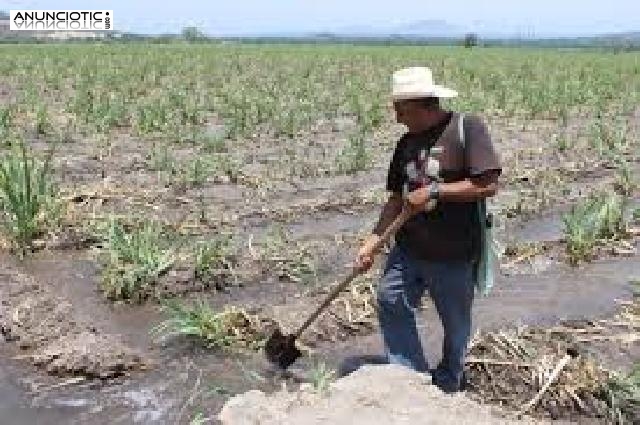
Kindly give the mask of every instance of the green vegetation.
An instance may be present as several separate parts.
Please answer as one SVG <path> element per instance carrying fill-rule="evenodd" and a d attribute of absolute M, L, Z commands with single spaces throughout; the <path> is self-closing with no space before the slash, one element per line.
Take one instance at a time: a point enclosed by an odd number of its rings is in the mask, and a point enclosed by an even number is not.
<path fill-rule="evenodd" d="M 21 256 L 25 255 L 33 240 L 47 232 L 58 220 L 60 213 L 60 206 L 57 189 L 54 183 L 50 166 L 52 150 L 43 163 L 27 151 L 26 144 L 22 142 L 3 156 L 0 161 L 0 201 L 2 209 L 4 229 L 7 236 L 18 250 Z"/>
<path fill-rule="evenodd" d="M 107 252 L 102 257 L 103 266 L 101 288 L 107 297 L 114 300 L 122 300 L 141 301 L 150 295 L 150 291 L 157 278 L 171 267 L 174 261 L 174 254 L 167 237 L 163 232 L 160 226 L 151 222 L 145 222 L 138 228 L 128 229 L 116 219 L 110 219 L 106 233 Z"/>
<path fill-rule="evenodd" d="M 47 60 L 34 60 L 38 46 L 4 46 L 0 75 L 13 76 L 18 84 L 29 88 L 25 102 L 45 102 L 39 110 L 39 129 L 45 131 L 48 118 L 63 112 L 72 114 L 90 131 L 105 133 L 127 126 L 140 136 L 165 138 L 174 141 L 199 139 L 197 127 L 214 118 L 225 123 L 224 135 L 234 139 L 262 133 L 291 137 L 301 134 L 320 119 L 354 116 L 365 131 L 388 122 L 383 103 L 388 97 L 388 76 L 398 67 L 419 63 L 433 65 L 438 78 L 466 95 L 452 101 L 452 107 L 467 111 L 480 111 L 488 115 L 559 117 L 576 108 L 600 109 L 603 101 L 614 104 L 620 93 L 627 93 L 629 104 L 637 103 L 638 84 L 636 54 L 617 54 L 615 62 L 606 54 L 586 51 L 564 52 L 505 49 L 471 49 L 444 47 L 397 47 L 393 49 L 368 46 L 351 47 L 333 46 L 233 46 L 196 44 L 188 46 L 103 45 L 99 56 L 91 45 L 47 45 Z M 615 137 L 602 143 L 618 142 Z M 262 72 L 273 68 L 276 72 Z"/>
<path fill-rule="evenodd" d="M 612 423 L 623 424 L 636 422 L 626 422 L 625 417 L 633 421 L 633 418 L 637 418 L 640 410 L 640 363 L 636 363 L 629 374 L 625 375 L 616 374 L 609 382 L 605 390 L 605 398 L 608 402 L 610 409 L 609 413 L 610 417 L 608 418 Z"/>
<path fill-rule="evenodd" d="M 209 304 L 203 300 L 198 300 L 191 304 L 173 299 L 163 301 L 163 310 L 170 317 L 152 329 L 151 333 L 157 337 L 168 338 L 176 336 L 190 337 L 202 342 L 208 347 L 223 348 L 255 348 L 262 343 L 263 336 L 258 334 L 251 317 L 242 310 L 230 307 L 218 312 L 211 308 Z"/>
<path fill-rule="evenodd" d="M 50 122 L 49 115 L 46 105 L 39 105 L 37 109 L 36 116 L 36 131 L 38 135 L 46 135 L 50 131 L 52 126 Z"/>
<path fill-rule="evenodd" d="M 210 240 L 199 243 L 195 245 L 194 259 L 195 265 L 195 278 L 208 282 L 221 274 L 233 273 L 234 266 L 233 261 L 233 254 L 231 244 L 231 237 L 220 236 Z"/>
<path fill-rule="evenodd" d="M 0 107 L 0 138 L 6 137 L 11 126 L 12 121 L 12 111 L 11 107 Z"/>
<path fill-rule="evenodd" d="M 366 149 L 366 145 L 367 139 L 366 134 L 362 131 L 357 131 L 349 136 L 347 145 L 340 153 L 338 157 L 338 169 L 340 173 L 352 174 L 358 171 L 365 170 L 369 164 L 370 159 Z"/>
<path fill-rule="evenodd" d="M 586 261 L 590 259 L 598 242 L 620 238 L 626 234 L 626 224 L 624 218 L 624 198 L 614 194 L 601 194 L 585 201 L 574 207 L 563 218 L 567 254 L 571 264 L 575 265 L 582 261 Z"/>
<path fill-rule="evenodd" d="M 317 283 L 317 274 L 314 257 L 309 247 L 302 243 L 294 241 L 291 236 L 282 226 L 276 225 L 270 231 L 267 236 L 262 254 L 262 258 L 268 266 L 270 271 L 281 279 L 303 284 Z"/>
<path fill-rule="evenodd" d="M 309 377 L 311 384 L 315 392 L 319 394 L 326 394 L 329 388 L 330 383 L 336 378 L 336 372 L 327 367 L 326 363 L 322 362 L 316 362 L 310 372 Z"/>
<path fill-rule="evenodd" d="M 191 425 L 203 425 L 206 423 L 207 419 L 202 412 L 197 412 L 193 417 L 189 423 Z"/>
<path fill-rule="evenodd" d="M 637 184 L 630 165 L 628 161 L 622 159 L 618 161 L 615 185 L 616 190 L 623 196 L 630 196 L 637 187 Z"/>

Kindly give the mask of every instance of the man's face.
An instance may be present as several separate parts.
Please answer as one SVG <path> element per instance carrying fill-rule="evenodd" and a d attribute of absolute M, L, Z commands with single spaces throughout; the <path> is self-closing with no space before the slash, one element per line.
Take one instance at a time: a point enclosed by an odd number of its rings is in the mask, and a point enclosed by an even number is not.
<path fill-rule="evenodd" d="M 417 103 L 410 100 L 401 100 L 393 102 L 394 108 L 396 115 L 396 121 L 401 124 L 411 127 L 416 120 L 417 116 L 418 116 L 419 106 Z"/>

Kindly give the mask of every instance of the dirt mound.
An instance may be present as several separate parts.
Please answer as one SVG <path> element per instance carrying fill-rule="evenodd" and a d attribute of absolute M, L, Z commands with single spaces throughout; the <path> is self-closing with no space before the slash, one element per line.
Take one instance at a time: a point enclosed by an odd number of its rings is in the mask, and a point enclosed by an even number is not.
<path fill-rule="evenodd" d="M 0 332 L 7 341 L 15 341 L 25 353 L 18 357 L 30 360 L 33 364 L 44 368 L 48 373 L 59 376 L 76 375 L 91 377 L 107 378 L 121 375 L 126 371 L 144 367 L 141 357 L 123 344 L 118 336 L 103 333 L 91 324 L 79 318 L 70 302 L 55 294 L 45 285 L 41 285 L 28 276 L 12 270 L 2 270 L 3 283 L 0 287 Z"/>
<path fill-rule="evenodd" d="M 393 365 L 369 366 L 360 368 L 352 374 L 329 385 L 325 392 L 308 384 L 291 393 L 285 389 L 270 396 L 260 391 L 251 391 L 230 399 L 221 411 L 219 418 L 224 425 L 319 424 L 370 425 L 374 424 L 387 425 L 412 423 L 445 425 L 450 424 L 516 424 L 539 423 L 526 420 L 512 420 L 501 416 L 499 411 L 470 400 L 461 394 L 446 395 L 430 383 L 430 377 L 402 367 Z"/>
<path fill-rule="evenodd" d="M 35 353 L 31 357 L 34 363 L 39 366 L 45 367 L 48 373 L 61 376 L 69 374 L 103 378 L 120 375 L 127 370 L 135 369 L 141 366 L 141 357 L 125 348 L 115 335 L 101 335 L 85 331 L 78 334 L 65 335 Z"/>

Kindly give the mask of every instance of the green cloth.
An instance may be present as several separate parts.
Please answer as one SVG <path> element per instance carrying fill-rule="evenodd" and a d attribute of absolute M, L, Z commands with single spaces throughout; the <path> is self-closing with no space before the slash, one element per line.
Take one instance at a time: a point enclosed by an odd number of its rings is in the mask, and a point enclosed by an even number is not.
<path fill-rule="evenodd" d="M 496 251 L 493 236 L 493 224 L 492 216 L 487 212 L 486 199 L 477 201 L 478 221 L 480 225 L 480 250 L 479 255 L 474 264 L 474 270 L 473 274 L 476 288 L 481 295 L 486 296 L 491 292 L 494 285 L 494 262 L 496 255 Z M 464 150 L 466 144 L 464 130 L 464 115 L 461 114 L 459 120 L 459 139 Z"/>
<path fill-rule="evenodd" d="M 475 281 L 477 290 L 484 296 L 488 295 L 493 287 L 494 283 L 494 272 L 495 246 L 493 238 L 493 229 L 492 216 L 487 213 L 485 199 L 478 202 L 478 210 L 480 226 L 480 253 L 479 258 L 475 265 L 476 269 L 475 274 Z"/>

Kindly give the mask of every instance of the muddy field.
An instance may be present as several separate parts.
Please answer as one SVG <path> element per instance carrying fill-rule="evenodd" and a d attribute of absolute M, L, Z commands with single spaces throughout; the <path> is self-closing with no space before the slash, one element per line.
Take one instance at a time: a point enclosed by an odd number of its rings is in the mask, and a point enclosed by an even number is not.
<path fill-rule="evenodd" d="M 372 228 L 384 198 L 384 181 L 393 146 L 403 129 L 393 123 L 385 93 L 383 59 L 394 52 L 359 49 L 356 54 L 375 65 L 369 76 L 360 76 L 347 51 L 322 49 L 316 59 L 308 50 L 199 48 L 188 65 L 172 63 L 171 53 L 186 59 L 190 48 L 156 47 L 136 61 L 145 71 L 123 66 L 136 52 L 112 45 L 110 59 L 98 58 L 79 47 L 52 46 L 41 61 L 7 45 L 9 63 L 24 70 L 21 74 L 6 66 L 0 77 L 0 119 L 6 155 L 22 142 L 36 158 L 44 159 L 53 145 L 51 180 L 56 182 L 55 204 L 60 212 L 24 244 L 11 230 L 4 233 L 4 251 L 0 259 L 0 324 L 4 341 L 0 345 L 0 424 L 94 424 L 216 423 L 216 415 L 229 397 L 254 388 L 269 392 L 311 380 L 322 364 L 336 370 L 346 357 L 381 353 L 373 296 L 378 269 L 359 279 L 302 338 L 308 355 L 286 377 L 271 370 L 256 346 L 275 322 L 290 330 L 315 306 L 330 286 L 346 272 L 361 238 Z M 579 329 L 581 352 L 607 370 L 627 373 L 640 359 L 639 317 L 623 320 L 618 317 L 633 300 L 634 282 L 639 282 L 640 194 L 636 180 L 640 172 L 640 111 L 634 103 L 640 59 L 634 54 L 616 56 L 618 73 L 609 85 L 574 99 L 568 83 L 563 98 L 545 92 L 545 109 L 530 101 L 498 109 L 499 100 L 520 93 L 517 86 L 503 86 L 484 72 L 475 78 L 457 68 L 467 60 L 487 65 L 479 52 L 466 59 L 460 52 L 405 50 L 411 60 L 442 63 L 444 71 L 462 90 L 481 87 L 484 94 L 449 106 L 481 114 L 488 123 L 505 165 L 500 192 L 489 205 L 497 218 L 496 234 L 501 254 L 496 288 L 487 298 L 478 296 L 474 309 L 474 327 L 481 332 L 512 330 L 524 325 L 548 329 L 561 326 Z M 247 319 L 244 348 L 207 347 L 198 338 L 170 337 L 151 332 L 169 316 L 162 304 L 166 298 L 189 304 L 201 300 L 217 312 L 236 306 Z M 274 100 L 297 69 L 310 73 L 307 84 L 297 79 L 293 91 L 304 100 L 316 98 L 318 114 L 310 106 L 294 125 L 284 120 L 290 105 L 256 113 L 263 101 L 247 97 L 228 118 L 232 88 L 264 84 L 256 70 L 271 65 L 285 74 L 268 78 Z M 611 232 L 588 240 L 569 223 L 581 223 L 580 208 L 597 195 L 613 197 L 621 214 Z M 565 64 L 573 58 L 586 74 L 593 60 L 608 61 L 607 54 L 577 53 L 570 60 L 556 53 L 490 51 L 510 66 L 519 78 L 530 73 L 526 65 Z M 419 327 L 432 364 L 439 358 L 441 331 L 431 302 L 425 298 Z M 218 74 L 224 83 L 203 72 L 217 57 L 231 67 L 251 66 L 245 75 Z M 597 87 L 600 80 L 558 73 L 551 75 L 549 84 L 571 81 L 582 89 Z M 553 412 L 540 407 L 533 416 L 599 422 L 578 411 Z M 348 85 L 350 76 L 358 80 L 356 103 L 342 88 L 321 96 L 322 87 Z M 173 101 L 155 118 L 145 119 L 163 92 Z M 469 389 L 469 397 L 495 405 L 513 406 Z M 607 91 L 625 87 L 622 101 Z M 204 94 L 215 93 L 225 90 L 211 105 Z M 71 64 L 69 57 L 84 57 L 81 67 Z M 5 204 L 5 221 L 15 220 Z M 111 60 L 107 71 L 94 66 Z M 353 142 L 355 135 L 363 136 L 364 144 Z M 120 246 L 137 247 L 134 255 Z"/>

